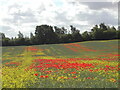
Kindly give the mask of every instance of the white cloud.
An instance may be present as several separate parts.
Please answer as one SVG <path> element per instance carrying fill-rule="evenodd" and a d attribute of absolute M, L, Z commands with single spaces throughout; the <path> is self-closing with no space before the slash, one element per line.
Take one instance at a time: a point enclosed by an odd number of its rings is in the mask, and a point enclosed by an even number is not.
<path fill-rule="evenodd" d="M 17 36 L 17 32 L 20 31 L 27 35 L 31 32 L 34 32 L 37 25 L 45 24 L 61 26 L 69 27 L 69 25 L 71 25 L 75 26 L 81 30 L 81 32 L 85 31 L 86 30 L 90 30 L 90 26 L 91 28 L 94 24 L 98 24 L 102 22 L 105 22 L 106 24 L 115 25 L 117 24 L 118 14 L 116 3 L 105 3 L 109 0 L 105 0 L 103 4 L 97 3 L 97 6 L 94 2 L 89 4 L 87 0 L 81 0 L 21 0 L 1 0 L 0 3 L 0 11 L 2 11 L 2 13 L 0 15 L 0 32 L 2 32 L 6 33 L 6 35 L 11 37 L 13 36 Z M 101 0 L 98 0 L 98 2 L 101 2 Z M 82 3 L 80 2 L 85 2 L 86 1 L 86 3 Z M 116 0 L 111 0 L 112 2 Z"/>

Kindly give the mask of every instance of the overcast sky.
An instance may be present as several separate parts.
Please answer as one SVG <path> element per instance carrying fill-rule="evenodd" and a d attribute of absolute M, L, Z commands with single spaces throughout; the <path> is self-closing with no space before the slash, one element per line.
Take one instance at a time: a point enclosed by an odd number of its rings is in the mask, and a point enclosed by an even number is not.
<path fill-rule="evenodd" d="M 17 36 L 18 32 L 19 31 L 20 31 L 26 36 L 28 36 L 30 32 L 34 32 L 37 25 L 46 24 L 60 27 L 63 26 L 69 29 L 69 25 L 72 25 L 79 29 L 81 33 L 87 30 L 88 31 L 96 24 L 101 24 L 99 23 L 103 22 L 108 25 L 113 25 L 117 27 L 118 23 L 118 4 L 117 0 L 98 0 L 95 2 L 96 0 L 90 0 L 93 2 L 88 2 L 89 0 L 80 0 L 0 0 L 0 12 L 1 10 L 0 17 L 0 32 L 2 32 L 6 34 L 6 36 L 10 37 L 14 37 Z"/>

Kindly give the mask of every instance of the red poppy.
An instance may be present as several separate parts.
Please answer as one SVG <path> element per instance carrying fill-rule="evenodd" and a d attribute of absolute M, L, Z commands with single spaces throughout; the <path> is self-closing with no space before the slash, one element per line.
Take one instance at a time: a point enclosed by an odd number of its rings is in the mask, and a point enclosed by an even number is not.
<path fill-rule="evenodd" d="M 64 79 L 64 77 L 61 77 L 61 79 Z"/>
<path fill-rule="evenodd" d="M 66 78 L 69 79 L 71 78 Z"/>
<path fill-rule="evenodd" d="M 41 74 L 40 78 L 44 78 L 43 74 L 42 76 Z"/>
<path fill-rule="evenodd" d="M 37 72 L 36 74 L 33 75 L 38 76 Z"/>
<path fill-rule="evenodd" d="M 49 74 L 50 73 L 53 71 L 45 71 L 45 73 Z"/>
<path fill-rule="evenodd" d="M 110 68 L 109 67 L 111 66 L 106 65 L 106 67 Z"/>
<path fill-rule="evenodd" d="M 76 74 L 76 72 L 71 72 L 71 74 Z"/>
<path fill-rule="evenodd" d="M 90 69 L 89 71 L 91 72 L 94 71 Z"/>
<path fill-rule="evenodd" d="M 37 69 L 34 69 L 34 71 L 37 71 Z"/>
<path fill-rule="evenodd" d="M 87 79 L 91 79 L 91 77 L 87 77 Z"/>
<path fill-rule="evenodd" d="M 48 76 L 45 76 L 45 78 L 48 78 Z"/>
<path fill-rule="evenodd" d="M 76 76 L 72 78 L 78 78 Z"/>

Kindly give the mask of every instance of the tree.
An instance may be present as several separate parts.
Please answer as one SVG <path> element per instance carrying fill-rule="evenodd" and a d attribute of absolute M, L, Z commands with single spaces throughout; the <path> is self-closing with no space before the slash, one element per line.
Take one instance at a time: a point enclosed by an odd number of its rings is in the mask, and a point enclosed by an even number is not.
<path fill-rule="evenodd" d="M 75 42 L 82 41 L 82 37 L 80 33 L 80 30 L 78 30 L 74 27 L 71 25 L 70 26 L 71 30 L 70 28 L 72 36 L 72 42 Z"/>
<path fill-rule="evenodd" d="M 83 40 L 86 41 L 91 40 L 91 37 L 87 31 L 83 32 L 85 33 L 82 33 Z"/>
<path fill-rule="evenodd" d="M 111 28 L 111 30 L 116 31 L 116 29 L 113 25 Z"/>
<path fill-rule="evenodd" d="M 32 34 L 34 33 L 30 33 L 30 44 L 34 45 L 37 44 L 37 41 L 34 35 Z"/>
<path fill-rule="evenodd" d="M 120 30 L 117 30 L 116 33 L 116 39 L 120 39 Z"/>
<path fill-rule="evenodd" d="M 119 26 L 117 31 L 113 25 L 112 27 L 108 26 L 107 27 L 104 23 L 100 23 L 102 24 L 96 25 L 91 29 L 91 32 L 90 32 L 84 31 L 86 32 L 82 33 L 82 35 L 80 34 L 80 30 L 76 29 L 77 28 L 71 25 L 70 26 L 71 33 L 68 33 L 68 30 L 63 27 L 60 28 L 56 26 L 54 26 L 54 30 L 53 31 L 53 27 L 48 25 L 44 25 L 36 26 L 35 35 L 32 34 L 34 33 L 30 33 L 30 38 L 28 37 L 24 37 L 24 36 L 19 30 L 18 35 L 18 37 L 12 38 L 11 39 L 7 37 L 6 37 L 4 33 L 0 33 L 0 41 L 1 41 L 3 46 L 14 45 L 18 46 L 21 45 L 32 45 L 47 44 L 64 43 L 68 43 L 82 41 L 94 40 L 115 39 L 120 39 L 120 28 Z"/>
<path fill-rule="evenodd" d="M 71 30 L 70 28 L 72 35 L 74 32 L 75 34 L 77 30 L 76 29 L 76 28 L 71 25 L 70 26 Z"/>
<path fill-rule="evenodd" d="M 107 30 L 109 31 L 104 31 L 103 34 L 103 39 L 115 39 L 116 37 L 116 31 L 112 30 Z"/>
<path fill-rule="evenodd" d="M 106 31 L 107 30 L 107 26 L 103 23 L 102 23 L 99 25 L 101 30 Z"/>
<path fill-rule="evenodd" d="M 19 38 L 24 38 L 24 36 L 19 30 L 18 37 Z"/>
<path fill-rule="evenodd" d="M 55 32 L 55 33 L 59 35 L 62 34 L 67 34 L 67 29 L 66 29 L 63 27 L 60 28 L 56 26 L 54 26 Z"/>
<path fill-rule="evenodd" d="M 24 40 L 24 45 L 31 45 L 30 40 L 30 38 L 28 37 L 26 37 L 24 38 L 25 42 Z"/>
<path fill-rule="evenodd" d="M 0 33 L 0 46 L 1 46 L 3 42 L 2 41 L 4 40 L 1 40 L 5 38 L 5 34 L 4 33 Z"/>
<path fill-rule="evenodd" d="M 103 32 L 103 38 L 106 39 L 115 39 L 117 34 L 116 29 L 113 25 L 110 29 L 109 27 L 108 30 L 104 31 Z"/>
<path fill-rule="evenodd" d="M 53 30 L 52 26 L 44 25 L 40 25 L 42 26 L 37 26 L 35 32 L 36 39 L 39 41 L 36 43 L 40 44 L 44 44 L 53 43 L 57 43 L 57 36 Z"/>
<path fill-rule="evenodd" d="M 93 40 L 102 40 L 103 38 L 103 30 L 102 25 L 99 29 L 98 26 L 99 25 L 95 25 L 93 28 L 92 30 L 91 28 L 91 33 L 90 34 L 92 35 L 90 35 Z"/>
<path fill-rule="evenodd" d="M 72 42 L 73 38 L 71 34 L 64 34 L 60 36 L 60 43 L 68 43 Z"/>
<path fill-rule="evenodd" d="M 0 33 L 0 45 L 5 46 L 11 45 L 10 44 L 10 39 L 7 37 L 6 37 L 4 33 Z"/>
<path fill-rule="evenodd" d="M 118 30 L 120 30 L 120 25 L 118 25 Z"/>
<path fill-rule="evenodd" d="M 9 40 L 10 46 L 14 46 L 15 45 L 15 41 L 13 37 Z"/>
<path fill-rule="evenodd" d="M 67 28 L 66 30 L 63 26 L 61 29 L 62 30 L 62 34 L 67 34 Z"/>
<path fill-rule="evenodd" d="M 80 33 L 78 32 L 80 31 L 77 31 L 73 33 L 72 36 L 73 37 L 72 42 L 76 42 L 84 40 L 83 39 Z"/>
<path fill-rule="evenodd" d="M 5 34 L 4 33 L 0 33 L 0 38 L 4 39 L 5 38 Z"/>
<path fill-rule="evenodd" d="M 10 44 L 10 39 L 6 37 L 7 38 L 2 39 L 2 45 L 5 46 L 9 46 Z"/>
<path fill-rule="evenodd" d="M 60 27 L 59 29 L 56 25 L 55 27 L 54 25 L 55 33 L 59 35 L 59 34 L 63 34 L 64 32 L 63 33 Z"/>
<path fill-rule="evenodd" d="M 18 37 L 15 41 L 17 45 L 25 45 L 25 39 L 23 34 L 19 31 L 18 36 Z"/>
<path fill-rule="evenodd" d="M 32 32 L 30 34 L 30 38 L 33 38 L 34 36 Z"/>

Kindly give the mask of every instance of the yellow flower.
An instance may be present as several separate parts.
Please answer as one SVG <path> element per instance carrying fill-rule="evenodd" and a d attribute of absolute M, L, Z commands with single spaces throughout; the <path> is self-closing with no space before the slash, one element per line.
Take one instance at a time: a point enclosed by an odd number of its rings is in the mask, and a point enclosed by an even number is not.
<path fill-rule="evenodd" d="M 109 79 L 111 82 L 115 82 L 117 81 L 113 78 Z"/>

